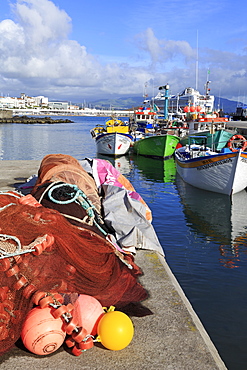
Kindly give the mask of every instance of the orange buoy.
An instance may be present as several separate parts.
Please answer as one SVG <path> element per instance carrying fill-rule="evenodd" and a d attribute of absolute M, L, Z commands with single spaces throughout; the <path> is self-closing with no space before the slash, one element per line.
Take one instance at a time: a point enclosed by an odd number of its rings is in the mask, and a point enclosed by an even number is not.
<path fill-rule="evenodd" d="M 102 306 L 98 300 L 91 296 L 87 295 L 81 294 L 78 298 L 74 304 L 74 308 L 73 315 L 77 319 L 78 325 L 82 327 L 86 330 L 88 334 L 96 335 L 98 323 L 101 318 L 104 314 L 105 313 Z"/>
<path fill-rule="evenodd" d="M 62 328 L 63 324 L 63 320 L 61 318 L 55 319 L 52 315 L 50 311 L 54 309 L 50 307 L 43 308 L 35 307 L 29 313 L 23 325 L 21 334 L 21 338 L 25 347 L 31 352 L 38 355 L 47 355 L 56 351 L 63 343 L 65 339 L 66 333 Z"/>

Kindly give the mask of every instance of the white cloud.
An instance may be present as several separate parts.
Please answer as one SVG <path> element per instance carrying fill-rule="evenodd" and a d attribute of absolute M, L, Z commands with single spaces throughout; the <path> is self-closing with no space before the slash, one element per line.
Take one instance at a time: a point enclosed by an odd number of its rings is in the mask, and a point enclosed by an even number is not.
<path fill-rule="evenodd" d="M 25 45 L 25 38 L 24 33 L 22 27 L 15 23 L 11 20 L 8 19 L 1 22 L 0 23 L 0 49 L 2 53 L 2 59 L 3 59 L 14 54 L 18 54 L 20 52 L 20 48 Z"/>
<path fill-rule="evenodd" d="M 145 81 L 150 81 L 150 88 L 169 82 L 173 93 L 180 91 L 185 87 L 193 85 L 195 78 L 196 50 L 185 40 L 175 40 L 164 37 L 157 37 L 153 28 L 149 26 L 135 37 L 135 54 L 126 57 L 127 62 L 123 63 L 123 59 L 111 58 L 107 55 L 102 58 L 88 53 L 86 47 L 69 38 L 72 27 L 72 20 L 65 11 L 60 9 L 50 0 L 18 0 L 12 5 L 13 19 L 6 19 L 0 22 L 0 92 L 7 94 L 18 95 L 22 92 L 32 95 L 46 95 L 50 98 L 57 99 L 80 101 L 85 98 L 92 99 L 100 96 L 141 95 Z M 207 67 L 211 69 L 215 94 L 220 90 L 226 97 L 237 96 L 240 88 L 244 90 L 247 82 L 246 69 L 246 54 L 244 50 L 240 55 L 205 48 L 199 50 L 199 90 L 205 84 Z"/>
<path fill-rule="evenodd" d="M 13 6 L 13 10 L 20 25 L 25 32 L 26 38 L 31 42 L 32 46 L 42 43 L 55 41 L 56 42 L 60 39 L 66 38 L 68 34 L 71 29 L 71 19 L 64 10 L 60 10 L 52 1 L 48 0 L 17 0 L 16 5 Z"/>
<path fill-rule="evenodd" d="M 124 64 L 110 63 L 103 65 L 92 55 L 88 54 L 87 49 L 76 41 L 68 39 L 71 26 L 71 20 L 65 12 L 57 7 L 50 0 L 18 0 L 13 7 L 15 22 L 9 19 L 0 22 L 0 74 L 2 78 L 0 85 L 0 92 L 5 89 L 6 81 L 8 81 L 8 92 L 16 90 L 25 91 L 29 94 L 44 94 L 60 96 L 64 98 L 74 96 L 82 98 L 86 95 L 107 94 L 115 93 L 120 94 L 141 91 L 143 82 L 152 76 L 149 72 L 132 69 Z"/>
<path fill-rule="evenodd" d="M 47 79 L 47 83 L 55 84 L 55 80 L 59 80 L 59 85 L 71 84 L 76 86 L 84 80 L 85 84 L 92 85 L 92 75 L 95 75 L 94 71 L 100 67 L 99 63 L 92 56 L 88 55 L 85 47 L 74 41 L 68 39 L 68 35 L 71 27 L 70 19 L 64 11 L 59 9 L 50 0 L 18 0 L 16 4 L 13 8 L 17 20 L 15 24 L 12 20 L 5 20 L 0 23 L 0 71 L 1 75 L 7 78 L 16 78 L 21 82 L 23 78 L 28 85 L 28 78 L 39 80 Z"/>
<path fill-rule="evenodd" d="M 137 38 L 137 44 L 150 55 L 151 59 L 153 63 L 163 63 L 170 60 L 182 57 L 184 60 L 191 59 L 195 60 L 196 56 L 196 51 L 192 49 L 188 42 L 184 41 L 176 41 L 172 40 L 158 39 L 155 35 L 153 29 L 149 28 L 141 34 L 137 35 L 136 40 Z"/>

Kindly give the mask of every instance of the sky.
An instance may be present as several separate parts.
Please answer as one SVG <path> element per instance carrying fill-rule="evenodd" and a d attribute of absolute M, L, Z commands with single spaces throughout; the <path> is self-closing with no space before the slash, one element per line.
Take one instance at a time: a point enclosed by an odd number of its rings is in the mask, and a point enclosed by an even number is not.
<path fill-rule="evenodd" d="M 246 0 L 189 0 L 131 0 L 120 1 L 112 0 L 1 0 L 0 15 L 0 96 L 19 96 L 24 93 L 30 96 L 47 96 L 49 100 L 70 101 L 75 103 L 92 102 L 98 99 L 138 96 L 142 97 L 144 93 L 151 97 L 157 94 L 159 86 L 169 83 L 171 94 L 177 94 L 187 87 L 195 87 L 203 94 L 207 78 L 211 81 L 211 95 L 247 103 L 247 24 L 245 20 L 247 8 Z"/>

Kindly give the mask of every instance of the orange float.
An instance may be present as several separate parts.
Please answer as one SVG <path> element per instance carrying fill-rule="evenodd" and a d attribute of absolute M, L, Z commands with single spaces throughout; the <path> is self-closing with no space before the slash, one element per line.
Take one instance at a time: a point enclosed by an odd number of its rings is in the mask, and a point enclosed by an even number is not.
<path fill-rule="evenodd" d="M 87 332 L 87 333 L 92 335 L 96 335 L 97 331 L 97 327 L 99 322 L 101 318 L 105 313 L 102 306 L 98 300 L 91 296 L 87 295 L 81 294 L 78 298 L 74 304 L 74 308 L 73 315 L 77 320 L 79 326 L 84 328 Z"/>
<path fill-rule="evenodd" d="M 63 324 L 63 320 L 61 318 L 55 319 L 51 313 L 51 311 L 55 309 L 48 307 L 44 308 L 34 307 L 29 313 L 24 323 L 21 334 L 21 338 L 25 347 L 31 352 L 38 355 L 47 355 L 56 351 L 63 343 L 65 339 L 66 333 L 62 328 Z"/>

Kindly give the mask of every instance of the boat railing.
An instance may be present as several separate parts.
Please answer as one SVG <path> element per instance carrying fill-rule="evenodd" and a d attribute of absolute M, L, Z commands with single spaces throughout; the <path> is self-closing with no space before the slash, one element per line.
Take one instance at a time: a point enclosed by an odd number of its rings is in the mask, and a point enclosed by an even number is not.
<path fill-rule="evenodd" d="M 210 135 L 210 141 L 208 136 L 198 135 L 192 135 L 190 136 L 189 137 L 189 144 L 199 144 L 204 145 L 210 147 L 211 150 L 215 152 L 221 152 L 222 150 L 222 149 L 226 148 L 226 141 L 223 137 L 222 140 L 219 140 L 212 135 L 211 137 Z M 235 142 L 233 141 L 232 141 L 233 143 Z"/>

